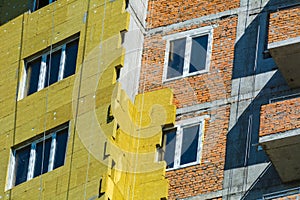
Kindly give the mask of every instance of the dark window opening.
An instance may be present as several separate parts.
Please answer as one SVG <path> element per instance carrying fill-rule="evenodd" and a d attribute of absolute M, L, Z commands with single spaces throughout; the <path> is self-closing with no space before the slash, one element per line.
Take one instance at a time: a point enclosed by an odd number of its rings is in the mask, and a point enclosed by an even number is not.
<path fill-rule="evenodd" d="M 27 91 L 27 95 L 29 95 L 33 93 L 37 92 L 38 88 L 39 78 L 41 63 L 41 57 L 40 57 L 36 59 L 27 63 L 27 70 L 26 68 L 27 74 L 26 85 Z"/>
<path fill-rule="evenodd" d="M 32 179 L 33 178 L 41 175 L 59 167 L 64 165 L 65 161 L 66 150 L 68 137 L 68 126 L 63 125 L 51 131 L 50 130 L 47 134 L 42 136 L 38 139 L 27 145 L 13 150 L 14 153 L 12 165 L 10 166 L 12 174 L 10 176 L 9 183 L 11 186 L 15 186 Z"/>
<path fill-rule="evenodd" d="M 55 0 L 34 0 L 33 11 L 37 10 L 50 4 L 53 2 L 57 1 Z"/>
<path fill-rule="evenodd" d="M 163 158 L 166 162 L 167 164 L 167 168 L 173 168 L 174 166 L 175 151 L 176 143 L 176 129 L 174 129 L 170 130 L 164 131 L 163 144 Z"/>
<path fill-rule="evenodd" d="M 56 149 L 54 161 L 54 169 L 64 165 L 65 161 L 66 150 L 68 137 L 68 127 L 66 127 L 66 128 L 57 132 L 56 139 Z"/>
<path fill-rule="evenodd" d="M 46 87 L 53 84 L 54 83 L 58 81 L 59 70 L 60 66 L 61 56 L 61 50 L 59 50 L 52 53 L 47 56 L 47 69 L 45 79 L 44 87 Z"/>
<path fill-rule="evenodd" d="M 42 141 L 36 144 L 36 154 L 34 170 L 34 176 L 32 177 L 35 177 L 45 173 L 48 172 L 49 159 L 51 146 L 51 138 L 46 139 L 48 140 Z"/>
<path fill-rule="evenodd" d="M 74 74 L 75 74 L 76 68 L 76 63 L 78 51 L 78 45 L 79 39 L 77 39 L 71 42 L 66 45 L 66 58 L 64 72 L 63 78 L 69 77 L 70 76 Z"/>
<path fill-rule="evenodd" d="M 15 185 L 21 184 L 22 183 L 26 181 L 27 179 L 28 170 L 30 153 L 31 147 L 30 145 L 29 145 L 25 147 L 16 151 L 15 156 L 15 174 L 16 176 L 15 181 Z"/>
<path fill-rule="evenodd" d="M 76 39 L 57 47 L 53 46 L 54 50 L 50 49 L 45 53 L 41 55 L 41 53 L 33 59 L 30 58 L 25 60 L 26 72 L 25 88 L 23 88 L 22 98 L 24 96 L 28 96 L 59 81 L 72 75 L 75 74 L 76 68 L 76 63 L 78 51 L 78 46 L 79 38 Z"/>
<path fill-rule="evenodd" d="M 206 36 L 203 36 L 192 38 L 192 45 L 190 62 L 189 73 L 198 72 L 196 71 L 204 70 L 206 65 L 207 50 L 208 42 L 208 35 L 204 35 Z"/>
<path fill-rule="evenodd" d="M 198 146 L 199 130 L 199 125 L 194 125 L 196 126 L 186 127 L 188 128 L 183 128 L 182 143 L 181 150 L 180 165 L 185 165 L 183 164 L 191 163 L 197 161 L 197 150 Z"/>

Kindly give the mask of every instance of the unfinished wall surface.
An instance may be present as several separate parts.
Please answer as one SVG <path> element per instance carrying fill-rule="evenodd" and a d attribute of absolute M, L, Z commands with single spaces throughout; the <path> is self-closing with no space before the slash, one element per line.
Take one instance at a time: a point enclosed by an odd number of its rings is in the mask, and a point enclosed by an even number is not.
<path fill-rule="evenodd" d="M 289 39 L 299 37 L 300 35 L 299 27 L 300 25 L 299 19 L 300 17 L 299 13 L 300 9 L 299 7 L 291 7 L 293 8 L 288 8 L 280 10 L 276 12 L 272 12 L 270 15 L 269 28 L 269 34 L 268 39 L 269 43 L 271 43 Z"/>
<path fill-rule="evenodd" d="M 126 1 L 119 1 L 93 0 L 89 1 L 71 0 L 59 0 L 32 13 L 25 13 L 6 23 L 0 27 L 1 48 L 0 53 L 0 92 L 1 111 L 0 118 L 0 140 L 3 147 L 0 152 L 2 158 L 0 178 L 1 198 L 10 199 L 144 199 L 157 199 L 166 198 L 167 194 L 168 184 L 165 178 L 165 162 L 155 162 L 156 145 L 161 143 L 161 126 L 166 124 L 173 125 L 175 120 L 175 108 L 172 104 L 173 93 L 167 89 L 137 96 L 134 102 L 132 100 L 135 92 L 130 93 L 130 99 L 117 81 L 116 67 L 124 66 L 125 55 L 120 32 L 128 30 L 131 18 L 129 13 L 125 9 Z M 65 123 L 69 125 L 67 148 L 64 165 L 53 170 L 17 185 L 9 185 L 10 177 L 15 175 L 10 170 L 12 159 L 10 155 L 14 148 L 32 142 L 37 138 L 42 138 L 47 131 Z M 26 60 L 55 50 L 56 46 L 75 36 L 79 37 L 76 70 L 75 74 L 63 79 L 28 96 L 23 95 L 25 74 L 27 69 L 25 65 Z M 156 115 L 156 121 L 150 120 Z M 166 115 L 160 115 L 162 110 Z M 151 192 L 154 187 L 156 192 Z"/>
<path fill-rule="evenodd" d="M 149 28 L 153 28 L 165 26 L 181 22 L 188 20 L 222 12 L 238 8 L 240 2 L 239 0 L 229 1 L 228 0 L 224 1 L 217 0 L 207 1 L 203 0 L 197 1 L 189 0 L 191 1 L 169 0 L 163 0 L 159 1 L 155 0 L 149 2 L 148 8 L 149 10 L 147 18 L 147 24 Z"/>
<path fill-rule="evenodd" d="M 274 103 L 262 106 L 261 110 L 260 131 L 260 136 L 263 136 L 271 134 L 283 132 L 294 129 L 300 128 L 299 111 L 300 102 L 300 98 L 295 98 L 293 99 L 287 100 Z"/>
<path fill-rule="evenodd" d="M 269 158 L 259 144 L 259 137 L 260 129 L 267 129 L 272 127 L 260 124 L 260 120 L 268 114 L 261 115 L 261 104 L 263 109 L 268 107 L 270 99 L 299 92 L 299 88 L 290 89 L 268 52 L 268 44 L 272 43 L 277 36 L 282 40 L 297 37 L 298 9 L 298 1 L 277 1 L 273 0 L 253 1 L 241 0 L 234 1 L 149 1 L 147 20 L 148 31 L 145 38 L 139 92 L 152 91 L 162 88 L 171 88 L 174 93 L 174 103 L 177 107 L 177 114 L 176 123 L 179 124 L 182 119 L 191 119 L 196 116 L 207 115 L 200 163 L 175 169 L 167 169 L 166 175 L 170 182 L 169 199 L 261 199 L 266 194 L 287 189 L 296 186 L 300 182 L 283 184 Z M 184 34 L 196 29 L 212 26 L 212 47 L 209 68 L 206 72 L 167 79 L 165 78 L 167 62 L 174 55 L 168 54 L 170 46 L 168 42 L 187 37 Z M 289 108 L 286 115 L 288 123 L 292 123 L 291 128 L 295 127 L 293 121 L 298 122 L 297 112 Z M 278 120 L 270 119 L 270 123 L 275 125 Z M 295 113 L 290 116 L 288 111 Z M 186 52 L 183 56 L 189 58 Z M 287 126 L 282 124 L 277 127 Z"/>

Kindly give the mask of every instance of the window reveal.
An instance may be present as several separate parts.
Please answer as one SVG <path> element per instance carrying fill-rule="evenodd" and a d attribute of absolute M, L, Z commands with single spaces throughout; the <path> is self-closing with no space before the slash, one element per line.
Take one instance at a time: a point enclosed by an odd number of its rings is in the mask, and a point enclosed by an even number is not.
<path fill-rule="evenodd" d="M 79 39 L 78 38 L 74 40 L 57 48 L 50 52 L 43 54 L 42 55 L 29 60 L 29 59 L 25 60 L 25 77 L 26 75 L 24 87 L 21 94 L 22 94 L 21 98 L 32 94 L 61 80 L 70 76 L 74 74 L 76 69 L 76 64 L 78 49 L 78 43 Z"/>

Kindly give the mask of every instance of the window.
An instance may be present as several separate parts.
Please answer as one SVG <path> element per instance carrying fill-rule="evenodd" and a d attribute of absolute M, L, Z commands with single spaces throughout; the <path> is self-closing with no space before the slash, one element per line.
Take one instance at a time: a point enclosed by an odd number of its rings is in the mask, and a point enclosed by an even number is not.
<path fill-rule="evenodd" d="M 212 37 L 212 27 L 205 27 L 197 29 L 171 35 L 164 37 L 167 41 L 167 46 L 166 50 L 164 71 L 163 80 L 170 80 L 191 75 L 202 73 L 208 71 L 210 61 Z"/>
<path fill-rule="evenodd" d="M 37 10 L 50 4 L 55 1 L 57 0 L 34 0 L 33 5 L 33 11 Z"/>
<path fill-rule="evenodd" d="M 79 40 L 78 37 L 60 46 L 55 47 L 51 50 L 46 51 L 44 54 L 40 54 L 32 58 L 25 59 L 24 83 L 22 84 L 24 85 L 21 94 L 21 98 L 32 94 L 61 80 L 65 78 L 74 74 L 76 69 L 76 63 L 78 48 L 78 42 Z"/>
<path fill-rule="evenodd" d="M 53 130 L 48 132 L 45 137 L 41 137 L 20 147 L 12 148 L 12 153 L 10 162 L 9 175 L 9 179 L 8 188 L 18 185 L 42 174 L 46 173 L 64 165 L 65 159 L 68 136 L 68 125 L 63 125 Z"/>
<path fill-rule="evenodd" d="M 192 165 L 200 163 L 200 159 L 202 146 L 202 142 L 204 122 L 199 121 L 197 122 L 193 122 L 189 124 L 185 124 L 179 125 L 174 128 L 168 129 L 163 131 L 163 141 L 161 147 L 158 148 L 158 156 L 159 156 L 158 160 L 165 160 L 168 169 L 174 169 Z"/>

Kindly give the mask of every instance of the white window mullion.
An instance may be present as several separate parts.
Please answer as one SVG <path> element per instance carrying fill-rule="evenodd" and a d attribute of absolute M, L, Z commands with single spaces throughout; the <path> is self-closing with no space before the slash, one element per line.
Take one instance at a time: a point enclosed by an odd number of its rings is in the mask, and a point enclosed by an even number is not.
<path fill-rule="evenodd" d="M 190 37 L 186 37 L 186 43 L 185 52 L 184 61 L 183 76 L 185 76 L 189 74 L 189 70 L 190 58 L 191 54 L 192 38 Z"/>
<path fill-rule="evenodd" d="M 205 120 L 204 120 L 200 122 L 199 127 L 199 136 L 198 140 L 197 155 L 197 163 L 200 163 L 201 159 L 202 151 L 202 142 L 204 138 L 204 128 Z"/>
<path fill-rule="evenodd" d="M 38 91 L 39 91 L 44 88 L 45 82 L 46 73 L 47 69 L 46 63 L 47 59 L 47 55 L 45 53 L 42 57 L 40 72 L 38 86 Z"/>
<path fill-rule="evenodd" d="M 27 76 L 26 65 L 23 69 L 23 73 L 21 74 L 23 74 L 20 84 L 20 88 L 19 92 L 20 90 L 20 95 L 18 99 L 23 99 L 25 94 L 26 86 L 26 78 Z"/>
<path fill-rule="evenodd" d="M 58 77 L 58 81 L 63 79 L 65 65 L 66 57 L 66 45 L 65 43 L 62 47 L 61 52 L 61 56 L 59 70 Z"/>
<path fill-rule="evenodd" d="M 178 168 L 180 165 L 181 149 L 181 145 L 182 147 L 181 143 L 182 139 L 182 131 L 181 127 L 178 127 L 176 134 L 175 152 L 174 161 L 174 168 Z"/>
<path fill-rule="evenodd" d="M 51 146 L 49 159 L 48 170 L 48 171 L 52 171 L 53 170 L 54 162 L 56 147 L 56 134 L 55 132 L 52 136 Z"/>
<path fill-rule="evenodd" d="M 35 161 L 36 157 L 36 143 L 34 143 L 36 142 L 32 143 L 31 148 L 29 161 L 28 170 L 27 177 L 27 181 L 33 178 L 34 170 Z"/>
<path fill-rule="evenodd" d="M 17 151 L 13 150 L 15 151 L 11 151 L 10 154 L 10 162 L 8 170 L 8 174 L 7 183 L 5 190 L 8 190 L 12 188 L 14 183 L 13 183 L 15 179 L 15 152 Z"/>

